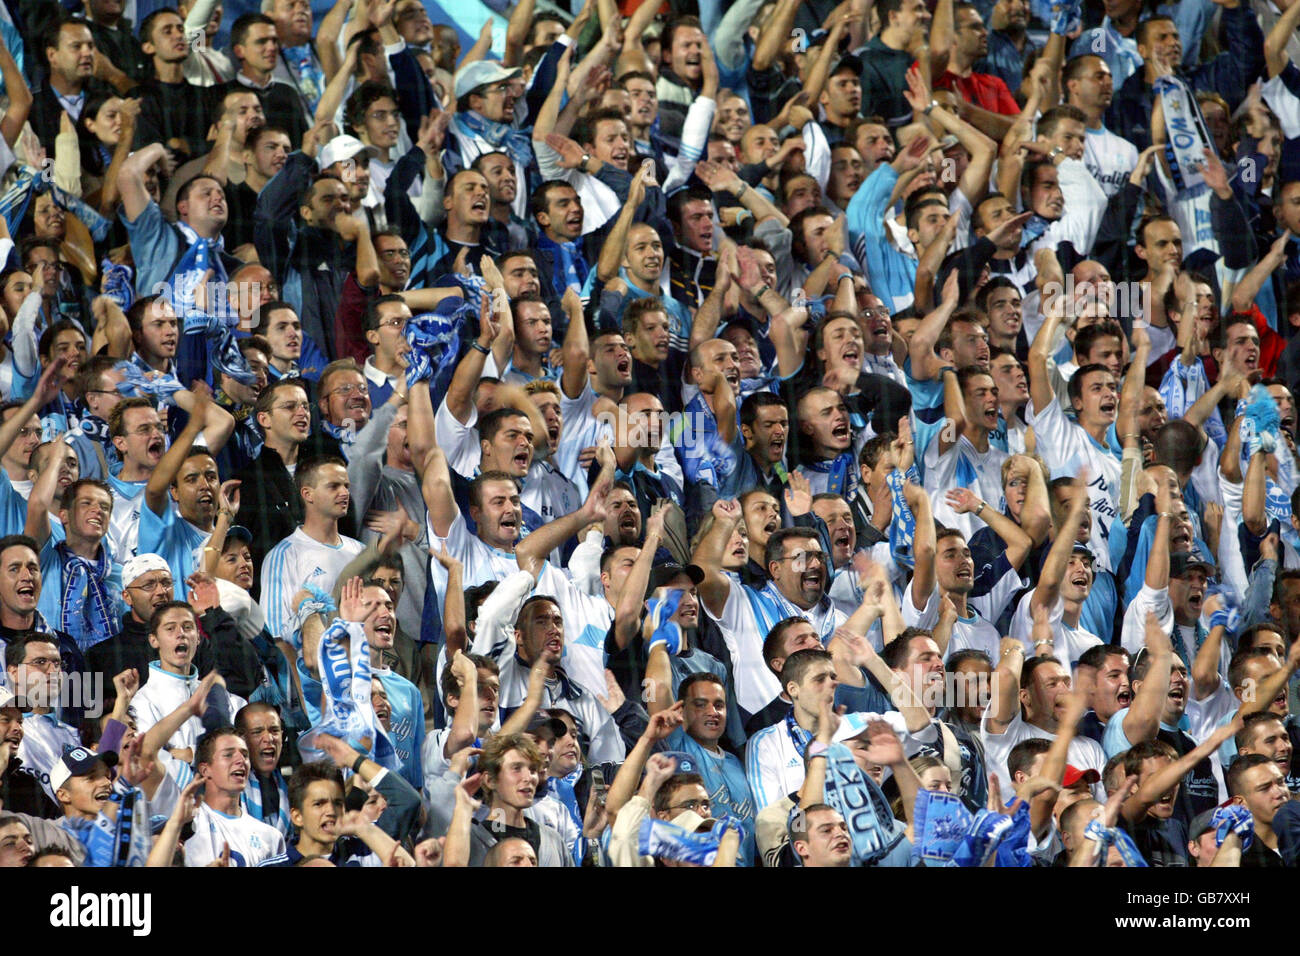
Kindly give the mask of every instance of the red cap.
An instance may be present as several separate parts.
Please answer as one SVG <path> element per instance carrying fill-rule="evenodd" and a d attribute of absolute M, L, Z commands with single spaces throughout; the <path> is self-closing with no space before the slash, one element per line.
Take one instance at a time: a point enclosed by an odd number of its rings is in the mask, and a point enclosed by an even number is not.
<path fill-rule="evenodd" d="M 1081 770 L 1071 765 L 1066 764 L 1063 779 L 1063 787 L 1070 788 L 1082 781 L 1091 785 L 1100 781 L 1100 773 L 1094 769 Z"/>

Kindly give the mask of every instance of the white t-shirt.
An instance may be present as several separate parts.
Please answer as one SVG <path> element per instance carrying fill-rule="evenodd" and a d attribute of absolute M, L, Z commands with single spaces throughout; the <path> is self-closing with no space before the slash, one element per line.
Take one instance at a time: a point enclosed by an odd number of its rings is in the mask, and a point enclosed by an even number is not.
<path fill-rule="evenodd" d="M 1069 671 L 1088 648 L 1102 643 L 1100 638 L 1081 626 L 1070 627 L 1063 620 L 1064 600 L 1059 596 L 1050 611 L 1049 616 L 1056 659 Z M 1031 600 L 1035 592 L 1031 591 L 1022 596 L 1012 619 L 1009 636 L 1021 640 L 1026 649 L 1026 657 L 1035 656 Z"/>
<path fill-rule="evenodd" d="M 477 408 L 471 403 L 468 422 L 462 423 L 449 411 L 445 397 L 436 410 L 435 425 L 438 445 L 443 451 L 450 469 L 465 477 L 474 476 L 482 459 L 476 428 L 478 417 Z"/>
<path fill-rule="evenodd" d="M 1045 409 L 1037 411 L 1032 400 L 1027 407 L 1027 422 L 1034 428 L 1038 451 L 1048 465 L 1053 479 L 1060 477 L 1078 477 L 1086 467 L 1089 475 L 1088 487 L 1092 524 L 1089 548 L 1094 552 L 1096 568 L 1111 571 L 1109 545 L 1110 525 L 1118 520 L 1118 506 L 1121 481 L 1121 461 L 1110 450 L 1099 445 L 1081 426 L 1068 420 L 1056 401 L 1049 401 Z"/>
<path fill-rule="evenodd" d="M 1005 506 L 1001 477 L 1001 465 L 1009 455 L 991 444 L 986 452 L 980 452 L 966 436 L 962 435 L 941 455 L 939 449 L 940 441 L 937 432 L 924 452 L 924 488 L 930 496 L 935 520 L 948 528 L 957 528 L 968 541 L 984 523 L 971 513 L 958 514 L 947 502 L 946 491 L 960 487 L 968 488 L 983 500 L 990 509 L 1000 512 Z"/>
<path fill-rule="evenodd" d="M 994 626 L 979 613 L 972 605 L 968 603 L 968 610 L 975 612 L 969 617 L 958 617 L 952 628 L 950 639 L 944 655 L 945 661 L 960 650 L 975 649 L 983 651 L 994 660 L 998 659 L 1000 636 Z M 936 583 L 923 609 L 917 610 L 912 599 L 910 586 L 905 590 L 902 605 L 902 618 L 905 626 L 932 630 L 938 621 L 941 599 L 939 589 Z"/>
<path fill-rule="evenodd" d="M 984 747 L 986 771 L 997 775 L 1003 802 L 1008 805 L 1014 797 L 1014 783 L 1007 768 L 1007 758 L 1014 747 L 1023 740 L 1038 738 L 1054 741 L 1056 735 L 1025 722 L 1020 714 L 1016 714 L 1002 734 L 992 734 L 987 729 L 988 710 L 981 722 L 980 737 Z M 1078 735 L 1071 739 L 1067 757 L 1068 763 L 1080 770 L 1095 769 L 1100 776 L 1106 764 L 1106 758 L 1101 746 L 1094 739 Z M 1105 793 L 1101 783 L 1092 784 L 1093 795 L 1100 801 L 1105 801 Z"/>
<path fill-rule="evenodd" d="M 263 561 L 261 605 L 266 617 L 267 630 L 274 638 L 281 638 L 298 647 L 300 638 L 294 632 L 295 610 L 292 606 L 292 597 L 309 583 L 328 593 L 333 588 L 339 574 L 364 548 L 363 543 L 342 535 L 338 545 L 329 545 L 314 540 L 299 526 L 292 534 L 274 546 Z"/>
<path fill-rule="evenodd" d="M 280 864 L 287 860 L 285 839 L 276 829 L 255 819 L 242 810 L 238 816 L 227 816 L 202 802 L 195 812 L 193 823 L 194 834 L 184 845 L 186 867 L 202 867 L 222 856 L 223 844 L 229 845 L 231 866 L 254 867 Z"/>
<path fill-rule="evenodd" d="M 1134 144 L 1103 127 L 1096 129 L 1086 128 L 1084 164 L 1105 193 L 1109 199 L 1120 192 L 1137 164 L 1139 153 Z"/>

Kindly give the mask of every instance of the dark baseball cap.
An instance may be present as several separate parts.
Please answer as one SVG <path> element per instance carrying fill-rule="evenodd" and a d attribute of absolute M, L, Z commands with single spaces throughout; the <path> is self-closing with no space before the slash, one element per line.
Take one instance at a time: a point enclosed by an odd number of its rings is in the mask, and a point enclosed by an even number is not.
<path fill-rule="evenodd" d="M 1216 570 L 1214 565 L 1202 558 L 1199 552 L 1178 552 L 1170 555 L 1170 577 L 1181 577 L 1193 570 L 1200 569 L 1209 577 L 1214 575 Z"/>
<path fill-rule="evenodd" d="M 688 576 L 693 584 L 697 586 L 704 580 L 704 571 L 696 565 L 690 564 L 684 566 L 674 563 L 666 563 L 652 568 L 647 589 L 647 595 L 669 584 L 678 577 L 684 574 Z"/>

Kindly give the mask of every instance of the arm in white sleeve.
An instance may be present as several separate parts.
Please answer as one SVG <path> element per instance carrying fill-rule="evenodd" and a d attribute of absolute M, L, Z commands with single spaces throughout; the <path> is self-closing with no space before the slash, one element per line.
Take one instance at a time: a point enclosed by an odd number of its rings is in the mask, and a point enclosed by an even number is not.
<path fill-rule="evenodd" d="M 1068 240 L 1080 254 L 1091 249 L 1107 206 L 1108 198 L 1081 160 L 1064 159 L 1058 167 L 1059 184 L 1064 198 L 1064 211 L 1062 217 L 1047 230 L 1044 237 L 1054 246 Z"/>
<path fill-rule="evenodd" d="M 580 591 L 596 597 L 603 597 L 603 588 L 600 581 L 600 562 L 604 538 L 602 529 L 597 528 L 590 531 L 574 550 L 570 557 L 568 567 L 573 583 Z"/>
<path fill-rule="evenodd" d="M 38 292 L 31 292 L 19 309 L 14 321 L 11 334 L 15 369 L 27 378 L 35 374 L 39 366 L 35 326 L 42 303 L 42 295 Z"/>
<path fill-rule="evenodd" d="M 831 150 L 824 132 L 818 122 L 810 121 L 803 128 L 802 134 L 805 144 L 805 171 L 816 179 L 824 194 L 831 166 Z M 1105 197 L 1102 193 L 1104 209 Z M 1099 192 L 1101 187 L 1095 187 Z M 1101 221 L 1098 216 L 1098 226 Z"/>
<path fill-rule="evenodd" d="M 473 643 L 471 649 L 473 653 L 492 657 L 498 661 L 508 660 L 515 650 L 514 627 L 517 616 L 524 601 L 535 586 L 535 580 L 530 572 L 519 570 L 501 581 L 479 608 Z"/>
<path fill-rule="evenodd" d="M 765 0 L 737 0 L 720 20 L 714 35 L 714 51 L 720 65 L 732 70 L 738 68 L 744 55 L 744 39 L 746 32 L 761 8 Z"/>
<path fill-rule="evenodd" d="M 696 164 L 705 152 L 709 132 L 716 110 L 716 102 L 712 99 L 699 97 L 692 103 L 684 122 L 680 153 L 672 160 L 662 191 L 667 195 L 686 183 L 693 172 Z"/>

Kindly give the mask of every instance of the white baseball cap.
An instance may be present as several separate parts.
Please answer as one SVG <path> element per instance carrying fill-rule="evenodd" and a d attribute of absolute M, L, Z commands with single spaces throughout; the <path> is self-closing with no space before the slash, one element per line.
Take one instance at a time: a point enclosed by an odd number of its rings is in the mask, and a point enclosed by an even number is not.
<path fill-rule="evenodd" d="M 340 161 L 351 159 L 362 154 L 371 155 L 370 149 L 357 138 L 348 134 L 341 134 L 331 139 L 321 148 L 318 158 L 318 166 L 323 170 Z"/>
<path fill-rule="evenodd" d="M 170 566 L 162 556 L 154 553 L 142 553 L 128 560 L 123 567 L 121 580 L 124 586 L 128 586 L 145 574 L 154 571 L 164 571 L 170 573 Z"/>

